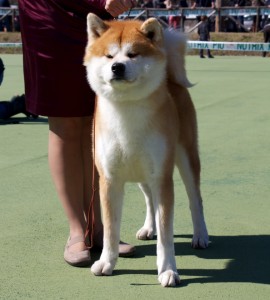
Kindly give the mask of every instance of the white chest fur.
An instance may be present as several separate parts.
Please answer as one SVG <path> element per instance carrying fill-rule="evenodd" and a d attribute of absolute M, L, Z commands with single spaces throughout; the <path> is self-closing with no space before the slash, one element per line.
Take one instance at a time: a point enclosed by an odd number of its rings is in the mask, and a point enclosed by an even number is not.
<path fill-rule="evenodd" d="M 151 126 L 151 121 L 153 112 L 150 106 L 142 100 L 139 102 L 130 103 L 123 102 L 113 103 L 103 98 L 99 98 L 97 113 L 98 118 L 96 140 L 96 158 L 105 176 L 109 179 L 113 177 L 119 179 L 123 178 L 127 181 L 144 182 L 146 178 L 158 176 L 161 174 L 166 155 L 166 146 L 165 137 Z"/>

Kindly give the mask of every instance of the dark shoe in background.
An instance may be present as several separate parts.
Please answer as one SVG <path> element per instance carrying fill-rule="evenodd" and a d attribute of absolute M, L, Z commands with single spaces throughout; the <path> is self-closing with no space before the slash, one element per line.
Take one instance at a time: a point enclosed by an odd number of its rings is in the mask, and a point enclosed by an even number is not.
<path fill-rule="evenodd" d="M 21 113 L 25 114 L 28 118 L 34 118 L 34 119 L 38 118 L 38 115 L 37 115 L 27 112 L 26 107 L 25 100 L 25 96 L 24 94 L 20 96 L 14 96 L 11 100 L 10 102 L 12 106 L 12 115 L 15 115 Z"/>

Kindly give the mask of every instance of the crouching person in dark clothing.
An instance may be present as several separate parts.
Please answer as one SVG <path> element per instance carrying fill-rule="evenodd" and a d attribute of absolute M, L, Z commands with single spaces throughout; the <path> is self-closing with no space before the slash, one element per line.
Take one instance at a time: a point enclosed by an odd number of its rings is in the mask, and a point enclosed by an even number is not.
<path fill-rule="evenodd" d="M 25 98 L 24 94 L 22 95 L 15 96 L 9 101 L 0 101 L 0 119 L 7 119 L 13 116 L 21 113 L 26 115 L 27 118 L 31 118 L 35 119 L 39 117 L 36 115 L 30 114 L 32 113 L 27 112 L 25 105 Z"/>
<path fill-rule="evenodd" d="M 210 36 L 209 25 L 207 16 L 201 16 L 201 23 L 198 27 L 198 32 L 200 40 L 201 41 L 208 41 L 210 40 Z M 210 50 L 208 48 L 207 53 L 209 58 L 214 58 L 211 54 Z M 203 49 L 200 49 L 200 58 L 205 58 L 203 54 Z"/>
<path fill-rule="evenodd" d="M 28 112 L 27 113 L 25 102 L 25 98 L 24 94 L 20 96 L 15 96 L 9 101 L 0 101 L 0 119 L 7 119 L 17 114 L 21 113 L 25 114 L 28 118 L 35 118 L 39 117 Z M 1 58 L 0 59 L 0 84 L 1 86 L 4 77 L 4 73 L 5 67 L 3 62 Z"/>
<path fill-rule="evenodd" d="M 4 68 L 4 64 L 1 58 L 0 59 L 0 85 L 1 85 L 3 80 L 5 67 Z"/>

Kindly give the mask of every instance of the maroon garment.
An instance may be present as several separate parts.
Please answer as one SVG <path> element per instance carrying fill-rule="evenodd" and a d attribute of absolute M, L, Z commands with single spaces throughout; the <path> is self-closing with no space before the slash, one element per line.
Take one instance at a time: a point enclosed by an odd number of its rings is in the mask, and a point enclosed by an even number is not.
<path fill-rule="evenodd" d="M 27 103 L 27 110 L 33 114 L 56 117 L 79 117 L 92 115 L 95 95 L 88 85 L 86 78 L 86 71 L 83 65 L 83 58 L 87 39 L 86 26 L 86 17 L 89 12 L 95 13 L 105 20 L 111 17 L 104 9 L 106 0 L 19 0 L 20 17 L 23 47 L 23 51 L 26 103 Z"/>

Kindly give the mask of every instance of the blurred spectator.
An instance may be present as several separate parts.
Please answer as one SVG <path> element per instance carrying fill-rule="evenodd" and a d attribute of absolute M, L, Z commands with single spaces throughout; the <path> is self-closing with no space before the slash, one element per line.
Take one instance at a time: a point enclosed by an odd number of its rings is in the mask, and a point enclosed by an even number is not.
<path fill-rule="evenodd" d="M 253 16 L 253 20 L 252 31 L 255 32 L 256 32 L 262 28 L 262 15 L 259 15 L 259 19 L 257 24 L 257 16 Z M 259 6 L 264 6 L 265 4 L 264 0 L 252 0 L 252 6 L 256 7 Z"/>
<path fill-rule="evenodd" d="M 5 18 L 0 21 L 0 31 L 6 31 L 4 32 L 10 31 L 11 27 L 11 16 L 6 16 Z M 0 0 L 0 7 L 3 8 L 1 7 L 5 8 L 9 8 L 10 7 L 10 3 L 9 0 Z M 5 9 L 4 14 L 7 12 Z"/>
<path fill-rule="evenodd" d="M 164 2 L 166 1 L 164 0 L 154 0 L 153 2 L 154 8 L 166 8 L 166 6 Z"/>
<path fill-rule="evenodd" d="M 140 6 L 143 8 L 153 8 L 154 6 L 153 4 L 153 0 L 144 0 L 142 5 Z"/>
<path fill-rule="evenodd" d="M 213 10 L 215 7 L 215 0 L 195 0 L 192 6 L 191 7 L 192 9 L 197 8 L 207 8 L 211 7 Z M 212 16 L 208 21 L 210 31 L 215 31 L 215 16 Z M 200 22 L 201 20 L 201 16 L 197 16 L 197 21 Z"/>
<path fill-rule="evenodd" d="M 181 17 L 178 15 L 171 15 L 168 17 L 168 21 L 169 27 L 176 29 L 180 28 L 180 23 Z M 179 5 L 179 1 L 177 0 L 167 0 L 163 2 L 165 3 L 167 9 L 178 9 Z"/>
<path fill-rule="evenodd" d="M 199 26 L 198 27 L 198 32 L 200 40 L 201 41 L 208 41 L 210 40 L 209 25 L 207 16 L 203 15 L 205 16 L 201 16 L 201 22 Z M 208 48 L 207 50 L 208 58 L 214 58 L 211 54 L 210 50 Z M 203 54 L 203 49 L 200 49 L 199 54 L 200 52 L 200 58 L 205 58 Z"/>
<path fill-rule="evenodd" d="M 246 0 L 234 0 L 234 6 L 237 7 L 242 7 L 246 6 Z M 242 15 L 240 16 L 238 16 L 237 19 L 242 26 L 244 23 L 244 16 Z M 242 31 L 240 32 L 244 31 L 242 27 L 240 26 L 238 26 L 239 31 Z"/>
<path fill-rule="evenodd" d="M 181 7 L 188 7 L 187 1 L 185 0 L 165 0 L 164 3 L 166 4 L 166 8 L 169 9 L 178 9 Z M 175 29 L 179 29 L 181 26 L 181 18 L 180 14 L 179 16 L 172 15 L 170 16 L 169 17 L 169 21 L 168 19 L 169 26 Z"/>
<path fill-rule="evenodd" d="M 187 0 L 180 0 L 179 3 L 180 7 L 183 7 L 184 8 L 189 6 L 187 2 Z"/>
<path fill-rule="evenodd" d="M 270 43 L 270 24 L 266 24 L 268 25 L 265 25 L 263 29 L 264 37 L 264 42 L 266 43 Z M 263 52 L 263 57 L 266 57 L 267 52 Z"/>
<path fill-rule="evenodd" d="M 192 6 L 190 7 L 194 9 L 196 7 L 208 7 L 215 8 L 215 0 L 195 0 Z"/>
<path fill-rule="evenodd" d="M 265 15 L 262 17 L 261 28 L 265 28 L 263 27 L 270 21 L 269 17 L 270 19 L 270 15 Z M 270 0 L 266 0 L 265 2 L 265 6 L 270 8 Z"/>
<path fill-rule="evenodd" d="M 246 0 L 235 0 L 234 2 L 234 6 L 237 7 L 242 7 L 246 5 Z"/>

